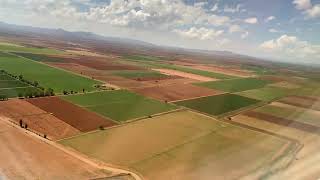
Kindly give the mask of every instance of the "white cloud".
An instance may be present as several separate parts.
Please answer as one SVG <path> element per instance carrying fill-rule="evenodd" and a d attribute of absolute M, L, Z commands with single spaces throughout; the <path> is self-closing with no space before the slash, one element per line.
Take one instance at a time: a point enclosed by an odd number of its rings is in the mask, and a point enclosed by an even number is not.
<path fill-rule="evenodd" d="M 248 31 L 245 31 L 241 36 L 242 39 L 246 39 L 248 37 L 249 33 Z"/>
<path fill-rule="evenodd" d="M 211 9 L 212 12 L 216 12 L 218 9 L 218 4 L 216 3 Z"/>
<path fill-rule="evenodd" d="M 250 24 L 254 24 L 258 23 L 258 19 L 255 17 L 250 17 L 252 18 L 248 18 L 244 20 L 244 22 Z"/>
<path fill-rule="evenodd" d="M 229 28 L 229 32 L 232 33 L 237 32 L 241 32 L 244 30 L 238 25 L 231 25 Z"/>
<path fill-rule="evenodd" d="M 204 40 L 212 40 L 217 38 L 223 34 L 224 32 L 223 30 L 219 30 L 209 29 L 203 27 L 199 28 L 193 27 L 192 28 L 185 30 L 175 30 L 173 31 L 184 37 L 188 38 Z"/>
<path fill-rule="evenodd" d="M 294 0 L 293 3 L 295 5 L 296 9 L 300 10 L 304 10 L 308 9 L 312 7 L 311 2 L 310 0 Z"/>
<path fill-rule="evenodd" d="M 298 38 L 294 36 L 283 35 L 277 39 L 273 39 L 268 41 L 263 42 L 260 46 L 260 48 L 266 51 L 269 51 L 277 53 L 284 53 L 290 56 L 295 57 L 305 58 L 306 57 L 320 57 L 320 46 L 311 44 L 306 41 L 302 41 L 298 39 Z"/>
<path fill-rule="evenodd" d="M 234 7 L 226 5 L 223 10 L 224 12 L 229 13 L 245 12 L 247 11 L 247 10 L 243 8 L 242 9 L 243 5 L 242 4 L 238 4 Z"/>
<path fill-rule="evenodd" d="M 279 31 L 273 28 L 271 28 L 270 30 L 269 28 L 269 32 L 274 33 L 278 33 Z"/>
<path fill-rule="evenodd" d="M 273 20 L 277 18 L 274 16 L 270 16 L 266 18 L 265 21 L 266 22 L 272 21 Z"/>
<path fill-rule="evenodd" d="M 320 16 L 320 4 L 312 5 L 311 0 L 294 0 L 293 3 L 294 4 L 296 5 L 296 9 L 301 10 L 303 10 L 303 14 L 307 15 L 306 16 L 306 18 L 319 18 Z"/>
<path fill-rule="evenodd" d="M 314 5 L 311 9 L 306 10 L 305 12 L 309 18 L 319 18 L 320 16 L 320 4 L 316 4 L 318 5 Z"/>

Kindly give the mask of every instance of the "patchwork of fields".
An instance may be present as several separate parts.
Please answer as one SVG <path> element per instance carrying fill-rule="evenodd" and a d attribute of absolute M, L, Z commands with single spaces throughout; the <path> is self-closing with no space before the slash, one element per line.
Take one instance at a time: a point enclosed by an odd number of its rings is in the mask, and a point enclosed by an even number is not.
<path fill-rule="evenodd" d="M 116 91 L 107 91 L 101 92 L 91 93 L 80 95 L 67 96 L 61 97 L 70 102 L 78 105 L 85 108 L 97 113 L 101 115 L 119 122 L 123 122 L 125 121 L 143 117 L 176 109 L 174 105 L 163 103 L 155 100 L 149 99 L 131 92 L 124 90 L 120 90 Z"/>
<path fill-rule="evenodd" d="M 46 88 L 52 88 L 55 92 L 60 93 L 64 90 L 72 91 L 81 91 L 84 89 L 87 91 L 95 90 L 94 85 L 101 84 L 100 82 L 64 71 L 59 69 L 53 68 L 43 64 L 35 62 L 31 60 L 11 55 L 10 57 L 6 56 L 0 56 L 0 68 L 10 73 L 18 76 L 21 75 L 26 79 L 30 81 L 37 81 L 42 86 Z"/>
<path fill-rule="evenodd" d="M 276 176 L 285 169 L 299 168 L 303 163 L 307 164 L 320 159 L 320 155 L 313 158 L 308 154 L 318 152 L 320 129 L 320 86 L 318 82 L 302 77 L 285 77 L 268 68 L 260 66 L 220 65 L 198 64 L 192 60 L 185 59 L 177 60 L 172 57 L 137 55 L 90 56 L 90 54 L 75 55 L 57 50 L 37 47 L 29 47 L 6 43 L 0 43 L 0 71 L 0 90 L 0 96 L 4 99 L 0 103 L 0 139 L 18 141 L 26 147 L 24 154 L 29 155 L 31 151 L 44 158 L 53 152 L 52 157 L 66 164 L 66 169 L 51 163 L 49 168 L 56 168 L 48 174 L 66 173 L 76 179 L 97 178 L 104 177 L 105 173 L 88 165 L 78 161 L 45 146 L 50 146 L 18 133 L 3 124 L 3 120 L 18 124 L 22 120 L 24 126 L 28 125 L 26 129 L 48 139 L 53 143 L 58 142 L 61 147 L 65 146 L 88 156 L 112 165 L 128 168 L 141 174 L 147 179 L 158 180 L 169 179 L 200 180 L 222 179 L 261 179 Z M 24 95 L 30 92 L 45 92 L 38 87 L 51 88 L 57 93 L 55 97 L 26 96 L 22 99 Z M 27 159 L 20 163 L 26 162 L 41 170 L 48 165 L 38 160 Z M 0 163 L 0 168 L 12 178 L 11 169 L 18 169 L 11 161 L 8 165 Z M 40 152 L 23 141 L 39 146 L 44 152 Z M 18 171 L 31 177 L 25 169 Z M 12 148 L 15 153 L 23 153 L 17 148 Z M 296 162 L 300 157 L 309 161 Z M 320 169 L 316 167 L 310 170 L 315 173 Z M 9 132 L 22 139 L 12 138 Z M 1 155 L 10 152 L 3 149 Z M 31 175 L 38 173 L 31 169 Z M 47 177 L 44 173 L 38 177 Z"/>
<path fill-rule="evenodd" d="M 223 94 L 221 95 L 220 95 L 204 97 L 196 99 L 189 100 L 176 102 L 176 104 L 183 106 L 202 112 L 212 115 L 216 116 L 219 115 L 233 111 L 252 105 L 259 103 L 260 101 L 253 99 L 240 96 L 232 94 Z"/>
<path fill-rule="evenodd" d="M 220 81 L 209 82 L 199 83 L 195 84 L 197 85 L 205 87 L 219 90 L 227 92 L 238 92 L 252 89 L 256 89 L 261 88 L 268 84 L 270 82 L 263 80 L 262 80 L 255 78 L 245 78 L 243 79 L 236 79 Z"/>
<path fill-rule="evenodd" d="M 24 96 L 26 93 L 33 92 L 38 92 L 38 93 L 42 92 L 41 90 L 32 86 L 21 81 L 2 72 L 0 72 L 0 95 L 7 98 L 11 98 L 20 96 Z"/>
<path fill-rule="evenodd" d="M 270 101 L 284 97 L 291 94 L 289 93 L 293 92 L 289 90 L 284 88 L 269 87 L 265 87 L 265 88 L 256 89 L 245 91 L 236 94 L 243 96 L 250 98 L 251 98 L 263 101 Z"/>
<path fill-rule="evenodd" d="M 181 111 L 135 122 L 118 127 L 106 130 L 82 135 L 61 141 L 60 143 L 73 148 L 89 156 L 114 164 L 129 167 L 136 170 L 148 179 L 160 180 L 173 178 L 190 180 L 200 178 L 202 179 L 209 179 L 221 177 L 229 178 L 264 173 L 263 167 L 269 166 L 283 158 L 292 158 L 282 155 L 293 148 L 288 141 L 278 138 L 248 130 L 224 123 L 190 111 Z M 246 166 L 243 166 L 243 162 L 246 162 Z M 128 138 L 134 141 L 127 141 Z M 237 168 L 237 172 L 232 170 Z"/>

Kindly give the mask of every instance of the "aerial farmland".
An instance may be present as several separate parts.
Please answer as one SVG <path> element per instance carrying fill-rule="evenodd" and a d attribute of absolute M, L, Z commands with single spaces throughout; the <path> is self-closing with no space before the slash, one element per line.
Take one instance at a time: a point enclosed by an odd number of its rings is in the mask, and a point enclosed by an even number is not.
<path fill-rule="evenodd" d="M 320 145 L 320 81 L 314 77 L 317 72 L 294 66 L 284 69 L 283 64 L 269 63 L 255 65 L 244 60 L 211 60 L 208 55 L 204 56 L 162 51 L 149 52 L 133 50 L 101 49 L 105 44 L 93 43 L 74 43 L 45 39 L 30 39 L 26 37 L 23 41 L 15 38 L 0 39 L 0 139 L 7 148 L 0 149 L 0 178 L 17 179 L 87 179 L 154 180 L 175 179 L 179 180 L 244 179 L 279 179 L 299 175 L 295 170 L 306 164 L 312 166 L 306 179 L 312 179 L 320 175 L 320 167 L 311 165 L 320 159 L 320 155 L 311 158 L 310 153 L 316 153 Z M 284 72 L 290 71 L 291 76 L 287 76 Z M 20 157 L 12 160 L 10 156 Z"/>

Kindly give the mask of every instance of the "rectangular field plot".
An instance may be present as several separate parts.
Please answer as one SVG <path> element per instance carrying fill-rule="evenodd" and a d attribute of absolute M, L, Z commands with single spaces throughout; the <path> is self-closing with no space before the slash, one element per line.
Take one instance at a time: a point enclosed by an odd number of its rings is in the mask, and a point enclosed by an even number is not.
<path fill-rule="evenodd" d="M 210 89 L 196 86 L 189 84 L 184 84 L 180 83 L 182 84 L 177 84 L 158 86 L 142 88 L 136 88 L 132 90 L 140 94 L 153 98 L 166 101 L 174 101 L 188 99 L 206 96 L 210 96 L 215 95 L 223 93 L 222 92 L 215 90 Z"/>
<path fill-rule="evenodd" d="M 234 111 L 247 106 L 253 105 L 259 102 L 261 102 L 260 101 L 253 99 L 236 95 L 232 94 L 221 94 L 223 95 L 218 95 L 214 96 L 204 97 L 196 99 L 189 100 L 176 102 L 176 104 L 183 106 L 202 112 L 213 115 L 220 115 L 229 112 Z"/>
<path fill-rule="evenodd" d="M 270 82 L 263 80 L 262 80 L 255 78 L 245 78 L 243 79 L 235 79 L 220 81 L 209 82 L 199 83 L 197 85 L 205 87 L 219 90 L 227 92 L 238 92 L 253 89 L 261 88 L 268 84 Z"/>
<path fill-rule="evenodd" d="M 47 98 L 43 98 L 29 99 L 27 101 L 32 104 L 60 119 L 66 123 L 79 130 L 82 132 L 86 132 L 94 130 L 96 130 L 100 127 L 107 127 L 117 124 L 110 120 L 105 118 L 83 108 L 77 106 L 71 103 L 61 99 L 58 97 L 51 97 Z"/>
<path fill-rule="evenodd" d="M 48 180 L 57 179 L 93 179 L 105 177 L 108 172 L 103 172 L 95 166 L 93 166 L 63 151 L 40 139 L 25 132 L 19 128 L 19 129 L 3 121 L 2 117 L 0 117 L 0 138 L 1 146 L 7 148 L 0 148 L 0 159 L 1 179 L 44 179 Z"/>
<path fill-rule="evenodd" d="M 18 56 L 22 56 L 22 57 L 30 59 L 35 61 L 44 62 L 62 62 L 66 61 L 62 58 L 54 57 L 42 54 L 36 54 L 28 53 L 14 52 L 16 53 L 12 53 Z"/>
<path fill-rule="evenodd" d="M 188 111 L 181 111 L 159 116 L 144 120 L 138 121 L 121 126 L 78 136 L 60 141 L 64 145 L 68 146 L 87 155 L 101 160 L 107 163 L 118 165 L 134 169 L 140 173 L 147 179 L 157 180 L 172 179 L 182 179 L 186 180 L 197 179 L 214 179 L 220 177 L 231 179 L 256 173 L 263 176 L 264 167 L 268 167 L 268 171 L 272 171 L 272 164 L 283 158 L 288 158 L 285 153 L 290 150 L 289 141 L 224 123 L 200 114 Z M 245 166 L 242 164 L 246 162 Z"/>
<path fill-rule="evenodd" d="M 18 80 L 0 80 L 0 89 L 7 88 L 11 88 L 24 87 L 28 87 L 29 85 L 22 82 Z"/>
<path fill-rule="evenodd" d="M 318 127 L 319 129 L 320 127 L 320 111 L 318 111 L 310 109 L 301 108 L 277 102 L 275 102 L 270 105 L 265 106 L 254 110 L 256 112 L 262 113 L 282 118 L 288 120 L 295 121 Z"/>
<path fill-rule="evenodd" d="M 236 94 L 243 96 L 259 100 L 264 101 L 271 101 L 275 99 L 281 98 L 285 96 L 290 94 L 293 91 L 287 90 L 289 89 L 271 87 L 267 87 L 263 88 L 257 89 L 252 90 L 244 91 Z"/>
<path fill-rule="evenodd" d="M 59 119 L 54 116 L 48 112 L 44 111 L 37 107 L 23 100 L 16 99 L 12 100 L 0 102 L 0 118 L 3 117 L 9 118 L 17 123 L 21 120 L 28 124 L 28 128 L 33 130 L 42 135 L 46 134 L 49 139 L 55 140 L 68 137 L 73 136 L 79 133 L 80 131 L 76 129 Z"/>
<path fill-rule="evenodd" d="M 286 97 L 279 100 L 281 102 L 287 104 L 304 108 L 308 108 L 320 111 L 320 98 L 313 97 L 307 96 L 288 96 L 290 97 Z"/>
<path fill-rule="evenodd" d="M 61 51 L 52 49 L 44 48 L 28 47 L 12 44 L 1 44 L 0 42 L 0 51 L 15 52 L 26 52 L 31 53 L 48 54 L 59 54 L 64 53 Z"/>
<path fill-rule="evenodd" d="M 82 95 L 65 96 L 63 99 L 95 112 L 106 117 L 110 118 L 119 122 L 127 121 L 128 120 L 142 117 L 164 112 L 172 110 L 176 108 L 175 106 L 150 99 L 144 97 L 140 95 L 124 90 L 117 91 L 107 91 L 94 93 L 90 93 Z"/>
<path fill-rule="evenodd" d="M 39 89 L 34 87 L 23 87 L 21 88 L 14 88 L 4 89 L 0 89 L 0 95 L 4 95 L 8 98 L 12 98 L 17 97 L 20 95 L 24 96 L 26 93 L 33 92 L 37 92 L 39 93 L 43 91 Z"/>
<path fill-rule="evenodd" d="M 123 77 L 131 79 L 141 79 L 148 78 L 159 79 L 169 77 L 165 75 L 155 71 L 115 71 L 117 72 L 113 72 L 112 74 Z"/>
<path fill-rule="evenodd" d="M 82 91 L 83 88 L 87 91 L 94 90 L 94 85 L 102 83 L 95 81 L 91 79 L 76 75 L 59 69 L 53 68 L 43 64 L 27 59 L 14 56 L 9 58 L 5 58 L 0 56 L 0 67 L 10 73 L 17 75 L 22 75 L 26 80 L 33 81 L 38 81 L 40 85 L 46 88 L 50 88 L 54 89 L 54 91 L 58 93 L 64 90 Z"/>

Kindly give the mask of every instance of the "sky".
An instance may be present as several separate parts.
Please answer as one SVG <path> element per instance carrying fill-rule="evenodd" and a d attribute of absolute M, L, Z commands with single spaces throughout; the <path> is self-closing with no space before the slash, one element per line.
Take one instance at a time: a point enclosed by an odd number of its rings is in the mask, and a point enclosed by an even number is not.
<path fill-rule="evenodd" d="M 87 31 L 107 36 L 128 38 L 140 40 L 160 45 L 209 50 L 230 51 L 247 55 L 297 63 L 315 63 L 320 64 L 320 0 L 199 0 L 0 0 L 0 21 L 13 24 L 52 28 L 60 28 L 71 31 Z"/>

